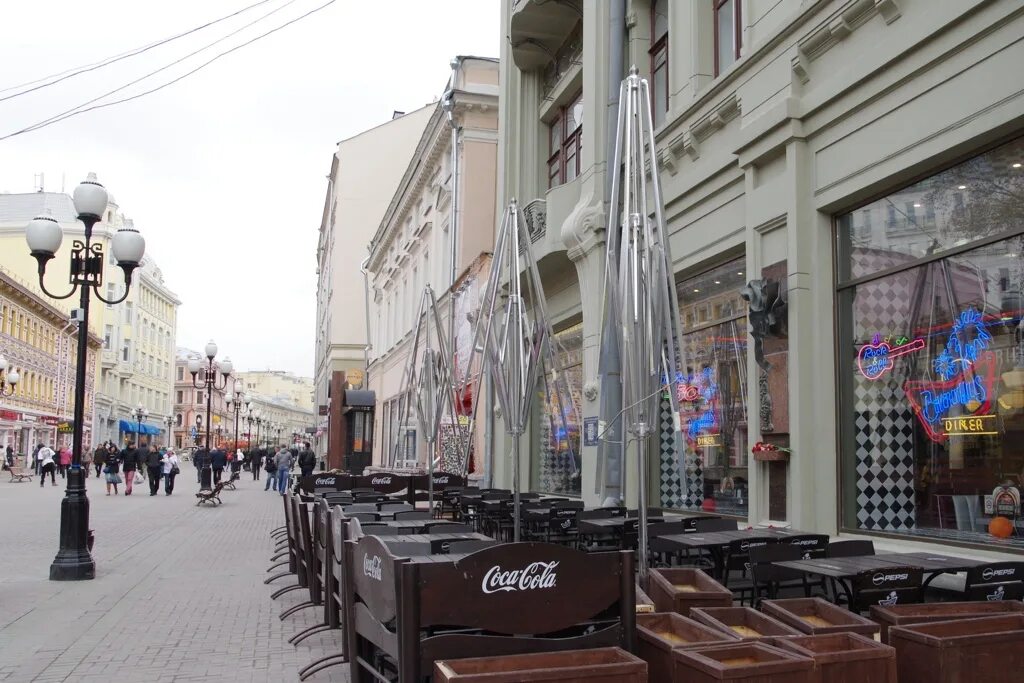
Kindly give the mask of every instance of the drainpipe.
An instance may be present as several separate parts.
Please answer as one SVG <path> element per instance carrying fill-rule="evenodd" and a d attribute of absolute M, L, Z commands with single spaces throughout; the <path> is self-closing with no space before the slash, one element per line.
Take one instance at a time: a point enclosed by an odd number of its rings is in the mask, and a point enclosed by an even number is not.
<path fill-rule="evenodd" d="M 617 337 L 609 310 L 610 302 L 605 300 L 599 360 L 600 394 L 599 419 L 599 431 L 604 431 L 604 436 L 598 443 L 598 471 L 602 476 L 598 486 L 602 502 L 612 499 L 619 501 L 625 498 L 624 437 L 621 417 L 622 405 L 621 368 Z M 625 71 L 624 51 L 625 45 L 625 0 L 610 0 L 606 119 L 606 169 L 604 201 L 609 213 L 609 226 L 614 226 L 619 222 L 610 215 L 610 203 L 612 180 L 612 165 L 620 162 L 614 158 L 617 133 L 620 85 Z M 608 248 L 618 249 L 618 230 L 611 229 L 605 235 Z"/>
<path fill-rule="evenodd" d="M 446 114 L 448 123 L 451 129 L 451 167 L 452 179 L 451 202 L 451 217 L 449 223 L 450 251 L 449 321 L 448 337 L 452 355 L 451 361 L 453 369 L 455 365 L 455 293 L 454 286 L 458 276 L 458 262 L 459 192 L 459 163 L 458 146 L 460 129 L 455 117 L 455 92 L 458 69 L 461 63 L 459 57 L 455 57 L 449 62 L 452 70 L 449 86 L 442 99 L 441 105 Z"/>
<path fill-rule="evenodd" d="M 368 279 L 368 273 L 367 266 L 371 256 L 367 256 L 360 264 L 360 271 L 363 275 L 364 295 L 364 306 L 366 329 L 366 340 L 364 346 L 364 374 L 363 385 L 364 389 L 368 389 L 370 376 L 369 365 L 369 352 L 372 346 L 370 334 L 370 305 Z"/>

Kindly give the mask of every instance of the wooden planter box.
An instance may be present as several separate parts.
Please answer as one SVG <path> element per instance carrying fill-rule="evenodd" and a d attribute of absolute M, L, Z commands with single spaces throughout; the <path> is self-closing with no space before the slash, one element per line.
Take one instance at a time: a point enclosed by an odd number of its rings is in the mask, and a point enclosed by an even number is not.
<path fill-rule="evenodd" d="M 716 681 L 739 681 L 747 683 L 814 683 L 814 663 L 812 659 L 757 642 L 745 642 L 733 645 L 673 651 L 674 665 L 672 682 L 677 683 L 710 683 Z"/>
<path fill-rule="evenodd" d="M 638 655 L 648 663 L 649 680 L 654 681 L 671 681 L 673 667 L 672 651 L 676 649 L 688 649 L 739 642 L 739 636 L 709 627 L 675 613 L 653 613 L 655 614 L 637 615 Z"/>
<path fill-rule="evenodd" d="M 876 622 L 819 598 L 794 598 L 796 599 L 768 600 L 761 602 L 761 609 L 765 613 L 805 634 L 816 635 L 844 632 L 858 633 L 873 639 L 881 628 Z"/>
<path fill-rule="evenodd" d="M 557 681 L 563 683 L 646 683 L 648 679 L 646 662 L 618 647 L 608 648 L 459 659 L 436 661 L 434 668 L 434 682 L 441 683 L 516 683 L 522 681 Z"/>
<path fill-rule="evenodd" d="M 636 588 L 636 614 L 648 614 L 656 612 L 653 601 L 639 585 Z"/>
<path fill-rule="evenodd" d="M 841 632 L 821 635 L 800 636 L 776 639 L 775 647 L 814 659 L 817 683 L 897 683 L 897 670 L 896 653 L 893 648 L 877 642 L 872 638 L 854 633 Z"/>
<path fill-rule="evenodd" d="M 1017 683 L 1024 668 L 1024 613 L 892 627 L 889 631 L 890 644 L 896 649 L 899 683 L 952 683 L 980 681 L 987 683 Z"/>
<path fill-rule="evenodd" d="M 992 616 L 1016 612 L 1024 612 L 1024 603 L 1017 601 L 992 601 L 988 602 L 960 602 L 909 604 L 884 607 L 875 605 L 870 608 L 871 619 L 881 626 L 881 642 L 888 643 L 888 629 L 892 626 L 902 626 L 923 623 Z"/>
<path fill-rule="evenodd" d="M 689 617 L 691 608 L 700 607 L 728 607 L 732 605 L 733 597 L 730 591 L 701 570 L 692 568 L 664 568 L 649 570 L 647 593 L 654 602 L 657 612 L 675 612 Z"/>
<path fill-rule="evenodd" d="M 747 607 L 722 607 L 720 608 L 695 608 L 691 613 L 692 618 L 703 624 L 728 633 L 733 633 L 744 639 L 756 639 L 764 637 L 802 635 L 800 631 L 785 624 L 767 615 Z"/>

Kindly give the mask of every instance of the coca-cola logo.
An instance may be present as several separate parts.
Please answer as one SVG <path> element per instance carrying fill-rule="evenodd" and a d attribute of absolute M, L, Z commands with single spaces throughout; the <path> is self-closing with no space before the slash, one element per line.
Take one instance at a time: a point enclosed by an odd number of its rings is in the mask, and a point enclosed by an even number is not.
<path fill-rule="evenodd" d="M 315 479 L 314 484 L 316 486 L 333 486 L 337 483 L 334 477 L 325 478 L 323 477 L 319 477 Z"/>
<path fill-rule="evenodd" d="M 385 477 L 374 477 L 370 480 L 372 485 L 389 485 L 392 483 L 392 479 L 389 475 Z"/>
<path fill-rule="evenodd" d="M 434 479 L 435 483 L 447 485 L 449 482 L 449 477 L 447 476 L 439 476 Z"/>
<path fill-rule="evenodd" d="M 486 594 L 491 594 L 499 592 L 511 592 L 555 588 L 557 576 L 556 568 L 560 562 L 552 561 L 550 562 L 532 562 L 523 569 L 511 570 L 503 570 L 497 565 L 491 567 L 484 576 L 482 583 L 482 591 Z"/>
<path fill-rule="evenodd" d="M 1015 573 L 1015 568 L 1007 568 L 999 569 L 987 568 L 983 569 L 981 574 L 983 581 L 988 581 L 998 577 L 1012 577 Z"/>
<path fill-rule="evenodd" d="M 373 556 L 365 555 L 363 559 L 363 572 L 365 576 L 378 581 L 382 581 L 382 559 L 378 556 Z"/>
<path fill-rule="evenodd" d="M 891 581 L 904 581 L 909 579 L 909 573 L 888 574 L 880 572 L 873 575 L 872 582 L 875 586 L 880 586 Z"/>

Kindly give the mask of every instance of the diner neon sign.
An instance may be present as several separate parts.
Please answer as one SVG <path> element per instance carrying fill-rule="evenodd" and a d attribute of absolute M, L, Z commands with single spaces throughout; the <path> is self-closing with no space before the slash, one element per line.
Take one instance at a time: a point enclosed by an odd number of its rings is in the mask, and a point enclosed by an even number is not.
<path fill-rule="evenodd" d="M 928 437 L 934 442 L 943 442 L 951 435 L 946 426 L 947 417 L 982 416 L 988 413 L 994 393 L 997 370 L 997 359 L 992 351 L 987 350 L 992 339 L 981 313 L 972 307 L 960 313 L 954 322 L 945 348 L 933 361 L 933 371 L 943 379 L 936 381 L 911 380 L 904 383 L 904 391 Z M 960 415 L 952 416 L 948 414 L 957 409 L 961 409 Z"/>

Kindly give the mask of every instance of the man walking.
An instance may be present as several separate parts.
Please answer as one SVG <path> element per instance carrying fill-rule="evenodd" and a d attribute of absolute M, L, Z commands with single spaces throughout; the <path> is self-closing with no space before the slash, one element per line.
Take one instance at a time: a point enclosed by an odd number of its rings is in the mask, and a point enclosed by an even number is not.
<path fill-rule="evenodd" d="M 133 490 L 134 478 L 138 465 L 138 455 L 133 441 L 128 441 L 125 447 L 120 454 L 120 458 L 123 466 L 125 490 L 125 495 L 130 496 Z"/>
<path fill-rule="evenodd" d="M 224 469 L 227 463 L 227 452 L 221 448 L 215 448 L 211 454 L 211 464 L 213 475 L 213 484 L 215 485 L 219 483 Z"/>
<path fill-rule="evenodd" d="M 145 456 L 145 463 L 149 480 L 150 496 L 156 496 L 158 492 L 162 473 L 163 457 L 155 446 L 151 446 Z"/>
<path fill-rule="evenodd" d="M 276 492 L 277 486 L 277 469 L 274 456 L 270 449 L 267 449 L 264 461 L 265 462 L 264 467 L 266 474 L 266 478 L 265 491 L 271 490 L 272 486 Z"/>
<path fill-rule="evenodd" d="M 92 464 L 95 469 L 96 478 L 99 478 L 102 469 L 104 465 L 106 450 L 103 444 L 102 444 L 96 448 L 93 454 L 93 459 Z"/>
<path fill-rule="evenodd" d="M 280 446 L 279 450 L 275 456 L 274 460 L 277 470 L 277 489 L 282 496 L 286 493 L 289 479 L 289 473 L 291 468 L 294 463 L 292 456 L 289 450 L 283 446 Z"/>
<path fill-rule="evenodd" d="M 300 468 L 301 474 L 304 477 L 312 475 L 316 462 L 316 456 L 310 448 L 309 442 L 304 442 L 304 448 L 300 453 L 298 457 L 298 464 Z"/>
<path fill-rule="evenodd" d="M 249 465 L 254 481 L 258 480 L 262 467 L 264 455 L 264 450 L 260 446 L 250 451 L 250 460 Z"/>

